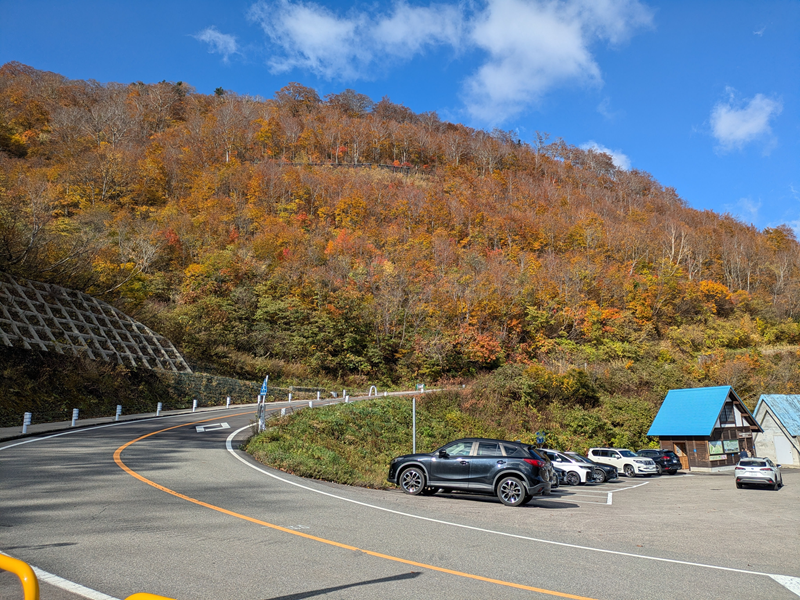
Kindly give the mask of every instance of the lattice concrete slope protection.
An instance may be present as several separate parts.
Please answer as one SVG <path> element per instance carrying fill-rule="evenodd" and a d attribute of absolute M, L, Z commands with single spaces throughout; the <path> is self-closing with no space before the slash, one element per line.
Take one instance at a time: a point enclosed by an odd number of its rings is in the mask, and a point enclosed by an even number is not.
<path fill-rule="evenodd" d="M 96 360 L 116 361 L 127 366 L 191 373 L 191 369 L 171 342 L 113 307 L 86 294 L 57 286 L 28 280 L 18 281 L 8 274 L 0 273 L 0 339 L 7 346 L 84 355 Z"/>

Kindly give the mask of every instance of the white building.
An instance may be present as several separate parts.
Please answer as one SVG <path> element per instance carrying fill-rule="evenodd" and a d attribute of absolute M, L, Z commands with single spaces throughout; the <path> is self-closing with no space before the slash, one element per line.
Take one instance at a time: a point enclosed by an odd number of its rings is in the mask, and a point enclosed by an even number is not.
<path fill-rule="evenodd" d="M 753 414 L 762 427 L 763 433 L 754 433 L 754 443 L 757 456 L 762 457 L 768 457 L 778 464 L 788 467 L 800 467 L 800 395 L 762 395 Z"/>

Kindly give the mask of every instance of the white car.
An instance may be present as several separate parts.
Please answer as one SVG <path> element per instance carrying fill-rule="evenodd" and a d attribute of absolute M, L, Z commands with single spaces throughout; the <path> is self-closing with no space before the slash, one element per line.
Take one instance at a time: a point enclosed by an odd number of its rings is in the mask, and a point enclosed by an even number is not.
<path fill-rule="evenodd" d="M 638 475 L 648 476 L 659 473 L 654 460 L 639 456 L 629 449 L 605 448 L 591 448 L 588 453 L 588 458 L 598 463 L 614 466 L 628 477 L 634 477 Z"/>
<path fill-rule="evenodd" d="M 783 485 L 782 476 L 780 469 L 781 465 L 777 465 L 768 458 L 751 457 L 753 458 L 741 458 L 735 468 L 735 475 L 736 487 L 741 489 L 744 484 L 749 484 L 764 485 L 772 487 L 772 489 L 777 490 Z"/>
<path fill-rule="evenodd" d="M 553 466 L 565 472 L 564 477 L 564 481 L 569 485 L 578 485 L 593 481 L 592 473 L 593 469 L 592 465 L 577 460 L 565 454 L 555 450 L 547 449 L 536 449 L 546 454 L 551 461 Z"/>

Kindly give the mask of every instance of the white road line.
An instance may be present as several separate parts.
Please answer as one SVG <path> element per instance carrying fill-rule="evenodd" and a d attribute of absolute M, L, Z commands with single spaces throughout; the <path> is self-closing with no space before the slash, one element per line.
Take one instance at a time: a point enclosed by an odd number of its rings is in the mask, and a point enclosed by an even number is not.
<path fill-rule="evenodd" d="M 186 416 L 192 413 L 180 413 L 178 414 L 168 415 L 116 422 L 83 428 L 73 429 L 39 437 L 32 437 L 15 443 L 0 447 L 0 451 L 22 445 L 67 435 L 80 433 L 110 427 L 136 424 L 140 424 L 144 421 L 148 422 L 158 420 Z M 236 410 L 245 407 L 252 405 L 236 405 Z M 223 407 L 218 410 L 234 410 L 234 407 L 225 408 Z M 211 411 L 202 411 L 206 413 Z"/>
<path fill-rule="evenodd" d="M 30 565 L 40 583 L 44 582 L 69 592 L 91 600 L 120 600 L 116 598 L 62 578 L 31 565 Z M 1 554 L 9 555 L 1 551 Z"/>
<path fill-rule="evenodd" d="M 618 489 L 614 489 L 611 493 L 615 493 L 640 487 L 648 484 L 652 482 L 651 481 L 647 481 L 640 484 Z"/>
<path fill-rule="evenodd" d="M 232 440 L 237 434 L 251 427 L 247 425 L 231 433 L 226 440 L 226 447 L 230 454 L 247 466 L 272 478 L 287 484 L 319 494 L 350 503 L 397 515 L 459 528 L 506 537 L 605 554 L 621 556 L 639 559 L 711 569 L 753 575 L 765 576 L 771 578 L 800 597 L 800 578 L 721 566 L 624 552 L 548 540 L 466 525 L 412 514 L 362 502 L 320 490 L 286 479 L 259 467 L 253 464 L 235 452 L 232 446 Z M 646 482 L 632 487 L 639 487 L 650 482 Z"/>

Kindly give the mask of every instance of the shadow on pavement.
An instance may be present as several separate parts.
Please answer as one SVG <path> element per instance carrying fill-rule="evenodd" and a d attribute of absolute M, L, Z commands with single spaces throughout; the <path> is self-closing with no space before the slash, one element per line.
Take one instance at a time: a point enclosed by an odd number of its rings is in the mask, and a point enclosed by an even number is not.
<path fill-rule="evenodd" d="M 422 573 L 418 572 L 411 572 L 395 576 L 363 581 L 355 583 L 304 592 L 276 597 L 267 600 L 301 600 L 307 598 L 324 595 L 333 592 L 355 587 L 412 579 L 417 577 Z"/>

